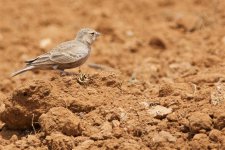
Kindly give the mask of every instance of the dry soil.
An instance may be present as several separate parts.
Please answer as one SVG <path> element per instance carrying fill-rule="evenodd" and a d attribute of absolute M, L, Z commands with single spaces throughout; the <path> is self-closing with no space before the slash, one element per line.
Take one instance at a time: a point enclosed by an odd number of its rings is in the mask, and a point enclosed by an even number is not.
<path fill-rule="evenodd" d="M 121 150 L 156 149 L 225 149 L 225 28 L 225 0 L 106 0 L 7 0 L 0 0 L 0 104 L 0 150 L 20 150 L 24 149 L 35 150 L 71 150 L 95 149 L 110 150 L 117 149 Z M 103 34 L 94 44 L 90 59 L 81 69 L 86 76 L 75 75 L 61 76 L 57 71 L 44 71 L 28 72 L 14 78 L 9 77 L 10 73 L 22 67 L 24 61 L 48 51 L 61 42 L 73 39 L 77 31 L 84 27 L 92 27 Z M 77 68 L 68 71 L 78 72 Z"/>

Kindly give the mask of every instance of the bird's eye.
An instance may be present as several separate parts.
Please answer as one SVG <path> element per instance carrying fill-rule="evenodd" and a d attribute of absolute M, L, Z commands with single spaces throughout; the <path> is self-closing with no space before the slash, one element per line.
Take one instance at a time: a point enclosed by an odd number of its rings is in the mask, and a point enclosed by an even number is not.
<path fill-rule="evenodd" d="M 90 33 L 93 37 L 95 33 L 93 32 Z"/>

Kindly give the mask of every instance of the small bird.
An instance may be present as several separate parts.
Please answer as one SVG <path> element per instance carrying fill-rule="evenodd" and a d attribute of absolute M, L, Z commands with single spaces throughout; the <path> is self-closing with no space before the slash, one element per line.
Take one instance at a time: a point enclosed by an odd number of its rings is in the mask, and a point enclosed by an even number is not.
<path fill-rule="evenodd" d="M 27 71 L 32 70 L 44 69 L 49 70 L 58 70 L 62 73 L 65 73 L 64 70 L 78 67 L 85 63 L 89 56 L 91 51 L 91 45 L 97 38 L 100 34 L 100 33 L 92 29 L 88 28 L 82 28 L 77 34 L 75 39 L 70 41 L 64 42 L 60 44 L 51 50 L 51 51 L 37 57 L 33 59 L 26 61 L 25 60 L 26 66 L 26 67 L 12 74 L 12 77 Z"/>

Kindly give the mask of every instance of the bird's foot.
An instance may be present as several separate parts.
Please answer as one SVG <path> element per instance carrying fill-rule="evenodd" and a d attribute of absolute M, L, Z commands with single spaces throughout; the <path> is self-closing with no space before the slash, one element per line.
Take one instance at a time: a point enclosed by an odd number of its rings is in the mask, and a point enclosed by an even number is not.
<path fill-rule="evenodd" d="M 69 72 L 67 72 L 63 70 L 59 70 L 60 72 L 60 76 L 65 76 L 69 75 Z"/>
<path fill-rule="evenodd" d="M 60 74 L 61 76 L 65 76 L 78 75 L 77 73 L 71 72 L 67 72 L 63 70 L 60 70 Z"/>

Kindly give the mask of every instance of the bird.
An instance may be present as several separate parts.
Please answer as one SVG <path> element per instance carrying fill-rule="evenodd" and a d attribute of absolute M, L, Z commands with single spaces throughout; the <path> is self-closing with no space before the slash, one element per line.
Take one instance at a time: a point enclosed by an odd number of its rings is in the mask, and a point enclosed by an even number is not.
<path fill-rule="evenodd" d="M 76 35 L 75 39 L 61 43 L 54 48 L 52 49 L 48 52 L 29 60 L 25 61 L 26 65 L 23 69 L 17 71 L 11 74 L 12 77 L 31 70 L 59 70 L 62 74 L 67 72 L 63 70 L 68 69 L 79 67 L 86 62 L 86 61 L 90 55 L 91 50 L 91 46 L 100 34 L 100 33 L 90 28 L 82 28 Z"/>

